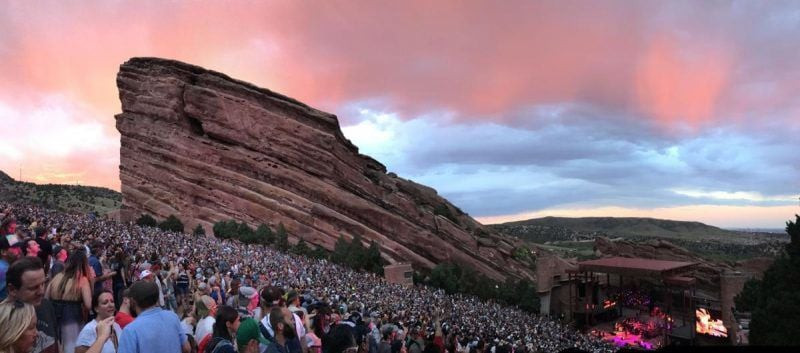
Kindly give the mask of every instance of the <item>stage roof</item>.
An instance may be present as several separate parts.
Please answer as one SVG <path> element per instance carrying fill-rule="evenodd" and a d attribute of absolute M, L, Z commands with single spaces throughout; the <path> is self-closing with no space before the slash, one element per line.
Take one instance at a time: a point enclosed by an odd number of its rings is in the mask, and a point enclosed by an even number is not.
<path fill-rule="evenodd" d="M 670 277 L 664 278 L 664 283 L 675 286 L 689 287 L 695 285 L 696 279 L 691 277 L 681 276 L 672 276 Z"/>
<path fill-rule="evenodd" d="M 592 272 L 609 273 L 625 275 L 663 275 L 677 270 L 684 269 L 696 264 L 693 262 L 687 262 L 669 261 L 638 258 L 613 257 L 578 262 L 579 272 Z"/>

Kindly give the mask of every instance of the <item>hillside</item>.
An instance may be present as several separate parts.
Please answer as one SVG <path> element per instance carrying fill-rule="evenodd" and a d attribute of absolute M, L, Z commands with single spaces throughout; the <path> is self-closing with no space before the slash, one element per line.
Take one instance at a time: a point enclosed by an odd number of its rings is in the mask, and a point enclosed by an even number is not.
<path fill-rule="evenodd" d="M 638 243 L 643 243 L 656 240 L 667 241 L 702 256 L 719 260 L 738 260 L 763 256 L 772 257 L 779 253 L 788 239 L 785 233 L 750 232 L 727 230 L 697 222 L 692 222 L 645 218 L 588 217 L 584 218 L 547 217 L 492 225 L 488 227 L 501 233 L 527 241 L 542 244 L 548 249 L 566 256 L 591 257 L 593 241 L 598 237 L 619 238 Z"/>
<path fill-rule="evenodd" d="M 94 212 L 101 215 L 120 209 L 122 199 L 121 194 L 113 190 L 99 187 L 72 185 L 48 184 L 41 185 L 28 182 L 20 182 L 15 180 L 0 170 L 0 202 L 31 204 L 66 212 L 74 212 L 85 213 Z"/>
<path fill-rule="evenodd" d="M 538 234 L 548 229 L 557 230 L 568 230 L 577 234 L 590 235 L 596 233 L 624 237 L 649 237 L 695 239 L 701 238 L 738 237 L 744 233 L 727 230 L 697 222 L 692 222 L 645 218 L 587 217 L 583 218 L 545 217 L 521 221 L 505 223 L 490 226 L 495 229 L 524 239 L 528 233 Z"/>

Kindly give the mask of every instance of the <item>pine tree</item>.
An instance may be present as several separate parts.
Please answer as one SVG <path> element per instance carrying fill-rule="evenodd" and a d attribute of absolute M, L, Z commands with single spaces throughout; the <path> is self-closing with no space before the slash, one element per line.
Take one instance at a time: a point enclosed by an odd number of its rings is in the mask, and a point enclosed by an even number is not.
<path fill-rule="evenodd" d="M 311 250 L 303 239 L 299 239 L 301 240 L 293 247 L 293 253 L 298 254 L 296 255 L 308 256 L 311 254 Z"/>
<path fill-rule="evenodd" d="M 236 237 L 236 232 L 237 224 L 233 219 L 228 221 L 220 221 L 215 223 L 212 229 L 215 237 L 223 239 L 230 239 Z"/>
<path fill-rule="evenodd" d="M 800 215 L 796 215 L 795 222 L 788 221 L 786 229 L 791 238 L 791 242 L 786 247 L 786 253 L 779 257 L 764 274 L 763 280 L 747 282 L 742 292 L 736 298 L 737 310 L 752 309 L 749 338 L 750 343 L 756 345 L 785 346 L 800 346 L 800 335 L 798 329 L 798 317 L 800 317 Z"/>
<path fill-rule="evenodd" d="M 335 244 L 333 253 L 331 255 L 331 261 L 338 264 L 345 265 L 347 259 L 349 248 L 349 244 L 342 233 L 340 236 L 337 240 Z"/>
<path fill-rule="evenodd" d="M 358 234 L 356 234 L 350 244 L 346 258 L 346 264 L 350 267 L 357 270 L 363 269 L 365 261 L 366 249 L 363 245 L 362 241 L 362 237 Z"/>
<path fill-rule="evenodd" d="M 316 246 L 310 253 L 310 257 L 318 259 L 327 259 L 328 257 L 328 253 L 323 247 L 319 246 Z"/>
<path fill-rule="evenodd" d="M 287 231 L 282 223 L 279 223 L 276 234 L 276 248 L 284 252 L 289 250 L 289 244 Z"/>
<path fill-rule="evenodd" d="M 270 227 L 263 223 L 258 226 L 255 232 L 256 238 L 258 239 L 258 243 L 266 245 L 272 245 L 275 241 L 275 237 Z"/>
<path fill-rule="evenodd" d="M 383 276 L 383 261 L 381 257 L 380 249 L 376 242 L 372 240 L 368 249 L 367 248 L 366 262 L 365 269 L 370 272 L 376 273 Z"/>
<path fill-rule="evenodd" d="M 195 229 L 194 228 L 193 235 L 198 236 L 205 236 L 205 229 L 199 223 Z"/>
<path fill-rule="evenodd" d="M 167 219 L 158 224 L 158 228 L 165 231 L 182 232 L 184 231 L 184 226 L 182 222 L 174 215 L 170 215 Z"/>
<path fill-rule="evenodd" d="M 241 241 L 248 244 L 257 243 L 258 239 L 253 229 L 248 226 L 245 222 L 237 223 L 234 222 L 235 228 L 235 233 L 234 237 L 238 238 Z"/>
<path fill-rule="evenodd" d="M 155 218 L 154 218 L 148 214 L 143 214 L 136 220 L 136 224 L 140 226 L 156 227 L 157 226 L 157 222 Z"/>

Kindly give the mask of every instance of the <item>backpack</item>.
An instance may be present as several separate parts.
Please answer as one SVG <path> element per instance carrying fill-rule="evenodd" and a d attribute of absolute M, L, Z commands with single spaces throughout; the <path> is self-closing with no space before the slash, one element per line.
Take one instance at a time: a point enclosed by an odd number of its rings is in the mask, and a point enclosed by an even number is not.
<path fill-rule="evenodd" d="M 419 343 L 419 342 L 409 337 L 410 338 L 407 338 L 406 346 L 409 352 L 410 352 L 411 347 L 412 345 L 416 345 L 419 349 L 421 353 L 422 349 L 422 348 Z"/>
<path fill-rule="evenodd" d="M 265 326 L 260 320 L 259 322 L 259 329 L 262 335 L 267 341 L 272 342 L 274 341 L 274 338 L 269 332 Z"/>
<path fill-rule="evenodd" d="M 228 340 L 221 337 L 214 337 L 208 344 L 205 348 L 204 353 L 217 353 L 223 347 L 228 346 L 233 347 L 233 344 Z"/>

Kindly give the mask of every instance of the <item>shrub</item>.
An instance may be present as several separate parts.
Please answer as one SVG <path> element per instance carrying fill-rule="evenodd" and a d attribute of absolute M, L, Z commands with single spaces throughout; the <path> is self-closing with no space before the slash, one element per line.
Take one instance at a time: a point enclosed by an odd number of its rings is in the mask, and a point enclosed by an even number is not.
<path fill-rule="evenodd" d="M 458 218 L 454 215 L 450 209 L 446 204 L 443 203 L 438 205 L 434 208 L 434 214 L 436 215 L 440 215 L 448 219 L 454 223 L 460 225 Z"/>
<path fill-rule="evenodd" d="M 205 229 L 201 226 L 203 225 L 198 224 L 194 230 L 193 229 L 193 234 L 196 236 L 205 236 Z"/>
<path fill-rule="evenodd" d="M 157 222 L 155 218 L 154 218 L 148 214 L 143 214 L 136 220 L 136 224 L 140 226 L 156 227 L 157 226 Z"/>
<path fill-rule="evenodd" d="M 170 215 L 167 219 L 158 224 L 158 228 L 165 231 L 182 232 L 184 231 L 184 226 L 182 222 L 174 215 Z"/>
<path fill-rule="evenodd" d="M 369 248 L 364 248 L 361 236 L 357 235 L 349 242 L 345 239 L 344 235 L 341 235 L 335 244 L 333 252 L 330 257 L 331 261 L 351 268 L 357 270 L 363 270 L 379 274 L 383 274 L 383 260 L 382 260 L 379 247 L 376 242 L 372 241 Z"/>

